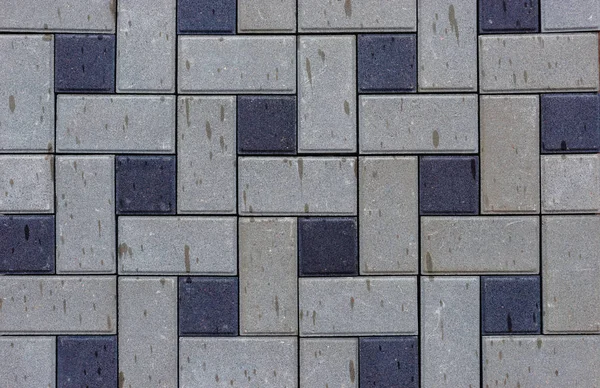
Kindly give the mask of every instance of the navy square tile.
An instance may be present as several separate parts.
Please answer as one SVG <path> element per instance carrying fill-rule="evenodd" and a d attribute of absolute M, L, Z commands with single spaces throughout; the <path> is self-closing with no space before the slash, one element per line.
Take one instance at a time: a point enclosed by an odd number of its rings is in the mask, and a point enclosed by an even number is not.
<path fill-rule="evenodd" d="M 540 276 L 490 276 L 482 278 L 482 334 L 540 333 Z"/>
<path fill-rule="evenodd" d="M 549 94 L 541 96 L 541 126 L 542 152 L 551 153 L 557 152 L 561 153 L 582 152 L 600 152 L 600 98 L 598 94 Z"/>
<path fill-rule="evenodd" d="M 420 162 L 420 211 L 422 215 L 478 214 L 479 210 L 479 158 L 475 156 L 432 156 L 430 157 L 421 157 Z"/>
<path fill-rule="evenodd" d="M 115 35 L 57 34 L 55 44 L 55 92 L 66 92 L 75 93 L 79 92 L 108 93 L 114 92 L 115 84 Z"/>
<path fill-rule="evenodd" d="M 312 217 L 310 218 L 298 218 L 298 238 L 299 270 L 300 276 L 349 276 L 358 274 L 358 264 L 357 225 L 356 218 L 338 218 L 330 217 L 322 218 Z"/>
<path fill-rule="evenodd" d="M 377 35 L 370 34 L 366 35 L 358 35 L 358 84 L 359 92 L 388 92 L 415 91 L 417 74 L 416 67 L 416 41 L 415 34 L 387 34 Z"/>
<path fill-rule="evenodd" d="M 236 12 L 237 14 L 236 0 L 178 0 L 177 17 L 178 33 L 183 34 L 220 34 L 235 33 L 236 29 Z"/>
<path fill-rule="evenodd" d="M 413 388 L 419 387 L 419 371 L 418 364 L 419 360 L 418 341 L 416 336 L 400 336 L 396 337 L 365 337 L 359 339 L 359 362 L 360 388 L 395 388 L 399 387 L 406 388 Z"/>
<path fill-rule="evenodd" d="M 179 279 L 179 335 L 208 336 L 234 336 L 238 334 L 238 277 L 188 277 Z"/>
<path fill-rule="evenodd" d="M 479 0 L 479 29 L 481 33 L 521 32 L 535 32 L 539 31 L 538 23 L 539 5 L 539 0 Z"/>
<path fill-rule="evenodd" d="M 53 273 L 55 268 L 55 227 L 54 216 L 0 216 L 0 273 Z"/>
<path fill-rule="evenodd" d="M 176 172 L 175 156 L 116 156 L 116 188 L 117 214 L 175 214 Z"/>
<path fill-rule="evenodd" d="M 296 154 L 296 96 L 239 96 L 237 104 L 237 138 L 239 154 Z"/>
<path fill-rule="evenodd" d="M 117 387 L 117 336 L 59 336 L 57 340 L 57 385 L 62 388 L 81 387 L 96 388 Z"/>

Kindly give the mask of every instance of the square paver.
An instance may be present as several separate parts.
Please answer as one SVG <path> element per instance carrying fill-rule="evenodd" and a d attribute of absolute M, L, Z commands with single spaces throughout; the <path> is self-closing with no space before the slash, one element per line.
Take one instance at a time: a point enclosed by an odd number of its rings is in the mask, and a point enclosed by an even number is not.
<path fill-rule="evenodd" d="M 40 216 L 0 216 L 0 273 L 6 274 L 11 273 L 53 273 L 55 266 L 55 231 L 54 216 L 42 215 Z"/>
<path fill-rule="evenodd" d="M 58 386 L 67 388 L 70 387 L 82 387 L 80 386 L 99 388 L 109 386 L 115 386 L 117 382 L 117 336 L 59 336 L 57 339 L 57 378 Z"/>
<path fill-rule="evenodd" d="M 177 17 L 178 33 L 183 34 L 221 34 L 234 33 L 236 30 L 236 0 L 177 0 Z"/>
<path fill-rule="evenodd" d="M 494 0 L 479 0 L 479 29 L 481 33 L 517 32 L 521 33 L 528 32 L 535 32 L 539 31 L 538 23 L 539 19 L 539 4 L 540 0 L 504 0 L 500 1 Z"/>
<path fill-rule="evenodd" d="M 383 337 L 377 338 L 369 337 L 359 338 L 360 387 L 365 387 L 369 388 L 374 387 L 390 388 L 400 386 L 409 388 L 414 387 L 419 387 L 418 360 L 419 351 L 417 338 L 412 336 L 405 337 Z"/>

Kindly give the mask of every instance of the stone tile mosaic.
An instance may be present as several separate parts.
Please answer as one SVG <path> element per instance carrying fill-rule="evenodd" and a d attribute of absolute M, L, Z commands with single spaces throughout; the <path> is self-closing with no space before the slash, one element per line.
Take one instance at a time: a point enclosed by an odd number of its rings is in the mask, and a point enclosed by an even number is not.
<path fill-rule="evenodd" d="M 220 387 L 303 388 L 600 387 L 600 137 L 600 0 L 0 0 L 0 388 L 216 388 Z"/>

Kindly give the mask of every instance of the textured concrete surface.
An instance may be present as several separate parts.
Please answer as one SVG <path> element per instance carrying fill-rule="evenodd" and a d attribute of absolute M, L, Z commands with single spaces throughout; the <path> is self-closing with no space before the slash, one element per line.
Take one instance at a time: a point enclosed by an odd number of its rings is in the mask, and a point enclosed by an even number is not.
<path fill-rule="evenodd" d="M 57 377 L 57 385 L 61 387 L 86 386 L 117 386 L 117 336 L 59 336 L 57 339 L 57 369 L 56 373 Z"/>
<path fill-rule="evenodd" d="M 0 196 L 0 212 L 5 213 L 50 213 L 54 211 L 54 158 L 50 155 L 43 156 L 31 155 L 0 155 L 0 163 L 2 167 L 0 171 L 0 192 L 5 194 Z"/>
<path fill-rule="evenodd" d="M 296 31 L 296 6 L 297 0 L 237 0 L 237 23 L 238 32 L 245 33 L 292 33 Z"/>
<path fill-rule="evenodd" d="M 359 339 L 359 356 L 361 360 L 360 369 L 360 386 L 369 388 L 382 387 L 390 387 L 396 385 L 409 388 L 415 388 L 419 387 L 418 361 L 419 357 L 419 353 L 417 337 L 411 336 L 404 336 L 402 337 L 364 337 Z"/>
<path fill-rule="evenodd" d="M 512 32 L 537 32 L 539 29 L 538 25 L 539 11 L 539 0 L 531 0 L 527 1 L 515 0 L 505 0 L 501 3 L 493 0 L 479 0 L 479 30 L 483 33 Z"/>
<path fill-rule="evenodd" d="M 39 336 L 19 336 L 17 337 L 5 336 L 0 338 L 0 353 L 2 356 L 0 359 L 0 384 L 7 387 L 14 386 L 24 386 L 29 385 L 34 386 L 54 388 L 56 379 L 56 342 L 55 337 Z"/>
<path fill-rule="evenodd" d="M 600 30 L 600 6 L 596 0 L 543 0 L 541 3 L 541 21 L 542 31 L 575 31 Z"/>
<path fill-rule="evenodd" d="M 354 338 L 340 339 L 341 338 L 331 339 L 320 338 L 316 339 L 304 338 L 300 340 L 300 386 L 305 387 L 330 386 L 331 387 L 338 386 L 352 388 L 358 388 L 358 340 Z"/>
<path fill-rule="evenodd" d="M 0 251 L 2 255 L 0 259 L 0 273 L 6 274 L 25 273 L 53 273 L 55 265 L 54 240 L 55 233 L 54 216 L 48 215 L 16 215 L 14 216 L 0 216 L 0 229 L 3 235 L 0 239 Z"/>

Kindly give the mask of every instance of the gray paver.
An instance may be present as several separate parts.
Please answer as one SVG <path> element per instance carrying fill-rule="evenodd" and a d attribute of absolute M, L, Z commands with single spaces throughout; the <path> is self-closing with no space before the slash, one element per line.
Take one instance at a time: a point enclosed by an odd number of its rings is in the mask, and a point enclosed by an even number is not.
<path fill-rule="evenodd" d="M 13 276 L 0 278 L 0 298 L 2 309 L 0 316 L 0 334 L 106 334 L 115 333 L 116 317 L 116 280 L 114 276 L 93 276 L 86 277 L 62 276 Z"/>
<path fill-rule="evenodd" d="M 479 304 L 480 294 L 479 277 L 422 277 L 421 282 L 421 381 L 422 387 L 478 387 L 480 376 L 479 317 L 480 311 Z"/>
<path fill-rule="evenodd" d="M 480 90 L 485 93 L 520 92 L 598 91 L 598 34 L 585 33 L 583 34 L 536 34 L 514 35 L 492 35 L 479 37 Z"/>
<path fill-rule="evenodd" d="M 307 338 L 302 338 L 300 341 L 300 387 L 343 387 L 347 388 L 358 387 L 358 340 L 355 338 L 338 338 L 334 339 L 322 338 L 317 339 Z"/>
<path fill-rule="evenodd" d="M 585 387 L 596 387 L 600 379 L 600 369 L 596 366 L 600 365 L 600 337 L 596 336 L 521 336 L 483 337 L 483 377 L 482 386 L 489 387 L 494 387 L 498 385 L 516 387 L 535 387 L 542 386 L 546 388 Z"/>
<path fill-rule="evenodd" d="M 540 2 L 541 12 L 541 23 L 542 31 L 571 31 L 600 30 L 600 3 L 596 0 L 544 0 Z"/>
<path fill-rule="evenodd" d="M 544 216 L 542 220 L 542 240 L 543 322 L 544 333 L 591 332 L 600 333 L 600 284 L 598 280 L 600 276 L 600 216 Z"/>
<path fill-rule="evenodd" d="M 474 153 L 478 151 L 478 103 L 476 95 L 464 94 L 462 95 L 383 95 L 360 96 L 359 128 L 360 136 L 360 152 L 364 154 L 373 153 L 437 153 Z"/>
<path fill-rule="evenodd" d="M 0 13 L 0 31 L 55 32 L 100 32 L 109 33 L 115 31 L 116 0 L 88 0 L 84 2 L 68 0 L 3 0 L 2 5 L 2 13 Z"/>
<path fill-rule="evenodd" d="M 477 2 L 470 0 L 420 0 L 418 6 L 418 77 L 419 91 L 477 91 Z"/>
<path fill-rule="evenodd" d="M 177 207 L 178 213 L 235 213 L 236 207 L 236 101 L 234 96 L 225 97 L 191 96 L 189 97 L 180 97 L 178 101 L 178 124 L 177 133 L 178 139 L 177 148 L 178 178 Z"/>
<path fill-rule="evenodd" d="M 480 101 L 481 119 L 481 205 L 482 213 L 538 213 L 540 208 L 539 187 L 539 154 L 540 150 L 539 139 L 539 96 L 483 96 Z"/>
<path fill-rule="evenodd" d="M 0 200 L 0 213 L 50 213 L 54 211 L 54 189 L 53 185 L 54 175 L 54 157 L 49 155 L 13 155 L 1 155 L 0 160 Z"/>
<path fill-rule="evenodd" d="M 541 165 L 542 185 L 541 189 L 542 201 L 542 213 L 597 213 L 600 209 L 600 157 L 596 155 L 543 155 L 541 159 Z"/>
<path fill-rule="evenodd" d="M 426 274 L 436 273 L 447 274 L 478 274 L 539 273 L 539 217 L 535 216 L 490 216 L 482 217 L 421 217 L 421 249 L 422 271 Z"/>
<path fill-rule="evenodd" d="M 358 1 L 346 0 L 342 1 L 298 0 L 299 20 L 299 30 L 305 32 L 320 32 L 333 31 L 337 32 L 398 31 L 416 31 L 416 0 L 395 0 L 383 2 L 376 0 L 364 0 Z"/>
<path fill-rule="evenodd" d="M 118 0 L 118 28 L 117 33 L 116 86 L 117 92 L 166 93 L 175 92 L 176 30 L 176 0 L 148 0 L 144 1 L 136 0 Z"/>
<path fill-rule="evenodd" d="M 418 157 L 360 157 L 359 162 L 359 206 L 360 274 L 388 274 L 417 273 L 418 267 Z"/>
<path fill-rule="evenodd" d="M 1 35 L 0 40 L 0 66 L 2 73 L 0 80 L 0 98 L 2 102 L 0 110 L 0 148 L 1 152 L 24 151 L 52 151 L 54 147 L 54 40 L 52 35 L 35 36 L 31 35 Z"/>
<path fill-rule="evenodd" d="M 205 36 L 179 36 L 178 55 L 178 93 L 202 93 L 215 94 L 272 93 L 291 94 L 296 93 L 296 38 L 292 36 L 223 36 L 219 37 Z M 205 55 L 208 51 L 213 55 Z"/>
<path fill-rule="evenodd" d="M 67 152 L 92 153 L 96 152 L 133 153 L 173 153 L 175 149 L 175 96 L 150 96 L 116 95 L 109 96 L 97 95 L 60 95 L 57 100 L 57 121 L 56 126 L 57 150 Z"/>
<path fill-rule="evenodd" d="M 56 267 L 58 273 L 114 273 L 116 268 L 115 251 L 115 237 L 114 166 L 114 156 L 58 156 L 56 160 L 56 190 L 57 194 L 56 221 Z"/>
<path fill-rule="evenodd" d="M 237 242 L 236 221 L 235 217 L 177 217 L 157 216 L 149 217 L 137 216 L 125 217 L 121 216 L 118 220 L 119 256 L 119 273 L 126 274 L 172 274 L 233 275 L 237 274 Z"/>
<path fill-rule="evenodd" d="M 245 338 L 181 338 L 179 350 L 180 382 L 180 388 L 207 388 L 216 386 L 236 386 L 270 388 L 294 388 L 298 386 L 298 341 L 295 337 Z"/>
<path fill-rule="evenodd" d="M 304 336 L 346 336 L 369 335 L 375 336 L 388 335 L 404 335 L 417 334 L 418 330 L 417 315 L 417 285 L 416 277 L 398 277 L 299 278 L 300 335 Z"/>
<path fill-rule="evenodd" d="M 119 277 L 119 284 L 119 387 L 175 387 L 177 383 L 177 282 L 175 277 L 163 278 L 145 277 L 147 278 Z"/>
<path fill-rule="evenodd" d="M 240 214 L 287 215 L 300 215 L 304 214 L 315 215 L 337 214 L 344 215 L 356 215 L 356 181 L 358 168 L 356 158 L 328 158 L 320 157 L 286 158 L 281 157 L 259 158 L 244 157 L 238 159 L 238 204 Z"/>
<path fill-rule="evenodd" d="M 14 387 L 46 387 L 51 388 L 55 387 L 56 353 L 56 345 L 54 337 L 28 337 L 20 336 L 18 337 L 4 337 L 0 338 L 0 385 L 7 388 Z"/>
<path fill-rule="evenodd" d="M 298 152 L 354 152 L 356 147 L 356 45 L 354 36 L 322 36 L 318 37 L 300 37 L 298 52 L 298 123 Z"/>
<path fill-rule="evenodd" d="M 245 33 L 264 33 L 262 32 L 279 33 L 288 32 L 292 33 L 296 31 L 296 0 L 238 0 L 237 5 L 238 31 Z"/>
<path fill-rule="evenodd" d="M 296 334 L 298 318 L 297 271 L 298 266 L 297 255 L 297 229 L 296 218 L 242 218 L 239 222 L 239 248 L 240 334 L 245 335 L 271 335 Z"/>

